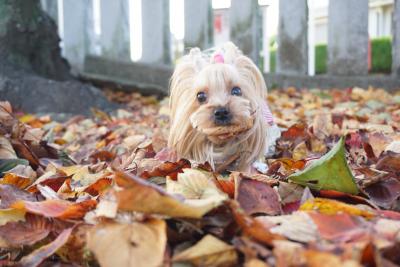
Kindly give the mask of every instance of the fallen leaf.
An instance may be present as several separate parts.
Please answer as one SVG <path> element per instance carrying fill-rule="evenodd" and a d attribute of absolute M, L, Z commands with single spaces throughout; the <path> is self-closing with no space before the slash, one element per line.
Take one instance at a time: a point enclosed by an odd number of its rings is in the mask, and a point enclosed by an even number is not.
<path fill-rule="evenodd" d="M 235 250 L 233 246 L 229 245 L 222 241 L 211 235 L 207 235 L 201 239 L 201 240 L 191 247 L 181 252 L 173 257 L 173 261 L 178 262 L 188 262 L 196 266 L 230 266 L 235 264 L 237 260 L 237 255 Z"/>
<path fill-rule="evenodd" d="M 305 265 L 304 250 L 303 246 L 301 244 L 285 240 L 275 240 L 274 243 L 273 253 L 275 257 L 276 262 L 276 266 L 282 267 L 291 266 L 303 266 Z"/>
<path fill-rule="evenodd" d="M 206 202 L 196 202 L 200 205 L 193 205 L 193 202 L 187 204 L 172 196 L 167 193 L 160 187 L 149 183 L 142 179 L 131 176 L 121 172 L 117 172 L 116 175 L 117 184 L 121 186 L 122 184 L 125 188 L 115 192 L 117 199 L 119 209 L 126 211 L 135 211 L 150 214 L 159 214 L 174 217 L 200 218 L 215 206 Z"/>
<path fill-rule="evenodd" d="M 79 219 L 83 217 L 86 213 L 86 212 L 95 208 L 97 204 L 96 200 L 88 200 L 76 203 L 71 202 L 57 199 L 50 199 L 43 201 L 38 202 L 26 201 L 21 200 L 12 204 L 11 207 L 17 209 L 24 210 L 31 213 L 45 216 L 50 218 L 71 219 Z"/>
<path fill-rule="evenodd" d="M 0 226 L 0 247 L 6 248 L 15 247 L 19 247 L 25 245 L 32 245 L 48 236 L 48 235 L 52 229 L 52 223 L 47 219 L 37 215 L 27 214 L 24 222 L 19 221 L 17 222 L 9 222 L 4 225 Z"/>
<path fill-rule="evenodd" d="M 288 130 L 282 132 L 281 135 L 282 138 L 288 140 L 302 139 L 301 140 L 308 138 L 307 126 L 306 124 L 305 124 L 300 123 L 292 125 Z"/>
<path fill-rule="evenodd" d="M 21 189 L 23 189 L 29 186 L 33 181 L 31 178 L 19 176 L 13 173 L 6 173 L 2 179 L 0 180 L 0 184 L 2 184 L 13 185 Z"/>
<path fill-rule="evenodd" d="M 304 252 L 304 256 L 309 267 L 335 267 L 339 266 L 346 267 L 361 267 L 362 265 L 353 260 L 347 260 L 345 259 L 343 260 L 339 257 L 333 254 L 326 252 L 316 251 L 312 250 L 308 250 Z"/>
<path fill-rule="evenodd" d="M 357 238 L 362 237 L 366 232 L 367 225 L 361 222 L 347 213 L 339 213 L 332 215 L 328 215 L 321 213 L 314 212 L 310 212 L 309 215 L 316 226 L 321 237 L 327 240 L 339 242 L 350 242 Z"/>
<path fill-rule="evenodd" d="M 3 208 L 9 208 L 11 204 L 19 200 L 34 201 L 36 201 L 36 197 L 23 190 L 22 190 L 15 186 L 11 185 L 1 185 L 0 183 L 0 200 L 1 198 L 0 207 Z"/>
<path fill-rule="evenodd" d="M 390 151 L 389 151 L 384 154 L 382 154 L 380 159 L 379 160 L 376 165 L 376 169 L 385 171 L 390 172 L 396 173 L 400 173 L 400 154 Z"/>
<path fill-rule="evenodd" d="M 399 201 L 400 193 L 400 181 L 397 179 L 391 177 L 389 178 L 378 182 L 368 186 L 364 188 L 365 193 L 366 193 L 373 203 L 381 207 L 388 209 L 400 209 L 400 199 Z"/>
<path fill-rule="evenodd" d="M 10 170 L 14 168 L 19 165 L 29 165 L 29 163 L 27 160 L 23 159 L 0 159 L 0 174 Z"/>
<path fill-rule="evenodd" d="M 0 226 L 4 225 L 9 222 L 12 222 L 25 221 L 25 212 L 17 209 L 8 208 L 10 209 L 0 209 Z"/>
<path fill-rule="evenodd" d="M 71 234 L 73 228 L 69 228 L 64 230 L 63 230 L 57 238 L 53 241 L 52 242 L 37 249 L 30 254 L 26 256 L 25 256 L 18 262 L 17 266 L 31 267 L 35 267 L 40 265 L 44 260 L 52 255 L 66 243 Z"/>
<path fill-rule="evenodd" d="M 308 149 L 305 142 L 301 142 L 293 149 L 292 156 L 293 160 L 298 161 L 300 161 L 306 159 L 308 156 Z"/>
<path fill-rule="evenodd" d="M 323 214 L 330 215 L 334 215 L 338 213 L 342 212 L 353 215 L 360 216 L 364 217 L 368 219 L 375 217 L 375 213 L 371 211 L 361 209 L 353 205 L 346 204 L 335 200 L 319 198 L 312 199 L 308 199 L 305 203 L 301 205 L 300 210 L 307 211 L 317 211 Z"/>
<path fill-rule="evenodd" d="M 87 246 L 95 255 L 101 266 L 106 267 L 113 267 L 118 266 L 123 267 L 127 266 L 142 267 L 157 267 L 162 265 L 167 242 L 166 231 L 166 223 L 162 220 L 152 219 L 142 223 L 134 222 L 130 224 L 108 223 L 102 223 L 97 225 L 88 232 L 87 239 Z"/>
<path fill-rule="evenodd" d="M 252 217 L 247 215 L 240 207 L 236 201 L 229 201 L 229 205 L 235 220 L 238 225 L 246 235 L 254 239 L 263 244 L 267 245 L 272 246 L 275 240 L 281 240 L 286 238 L 278 234 L 273 233 L 259 221 Z"/>
<path fill-rule="evenodd" d="M 319 139 L 322 140 L 331 135 L 332 130 L 333 126 L 332 119 L 332 115 L 329 113 L 318 113 L 314 118 L 312 126 L 314 135 Z"/>
<path fill-rule="evenodd" d="M 353 176 L 346 162 L 344 146 L 344 139 L 342 138 L 328 153 L 319 159 L 312 161 L 310 165 L 303 170 L 295 173 L 287 178 L 294 182 L 317 190 L 326 189 L 330 189 L 352 194 L 358 194 L 358 189 Z"/>
<path fill-rule="evenodd" d="M 304 188 L 298 184 L 281 182 L 279 184 L 278 191 L 281 201 L 282 204 L 286 204 L 295 202 L 300 201 L 303 195 Z"/>
<path fill-rule="evenodd" d="M 400 141 L 393 141 L 385 147 L 384 151 L 389 151 L 400 154 Z"/>
<path fill-rule="evenodd" d="M 189 161 L 184 159 L 180 159 L 179 161 L 175 162 L 166 162 L 162 163 L 159 165 L 154 169 L 150 171 L 144 171 L 140 176 L 147 179 L 151 177 L 160 176 L 165 177 L 169 176 L 171 179 L 176 180 L 178 173 L 181 173 L 184 168 L 190 168 L 191 165 Z"/>
<path fill-rule="evenodd" d="M 269 229 L 272 233 L 277 234 L 284 236 L 288 239 L 304 243 L 317 241 L 319 239 L 319 235 L 317 227 L 313 222 L 309 215 L 304 212 L 295 212 L 289 215 L 273 216 L 260 216 L 255 219 L 259 221 L 269 227 Z"/>
<path fill-rule="evenodd" d="M 194 169 L 183 169 L 183 173 L 179 173 L 176 181 L 174 181 L 168 177 L 166 181 L 166 191 L 170 194 L 183 196 L 185 198 L 184 203 L 194 206 L 205 208 L 210 210 L 220 205 L 224 201 L 228 198 L 227 195 L 220 191 L 214 183 L 212 174 L 207 172 Z"/>
<path fill-rule="evenodd" d="M 302 170 L 305 166 L 306 165 L 306 161 L 304 160 L 297 160 L 289 158 L 281 158 L 274 161 L 275 162 L 280 162 L 287 172 L 290 174 L 298 170 Z"/>
<path fill-rule="evenodd" d="M 0 159 L 17 159 L 17 156 L 10 142 L 6 137 L 2 136 L 0 136 Z"/>
<path fill-rule="evenodd" d="M 237 200 L 243 210 L 249 215 L 256 214 L 260 214 L 277 215 L 281 213 L 281 207 L 278 196 L 277 192 L 268 185 L 268 184 L 247 178 L 243 177 L 242 178 L 238 177 L 235 181 L 235 200 Z"/>

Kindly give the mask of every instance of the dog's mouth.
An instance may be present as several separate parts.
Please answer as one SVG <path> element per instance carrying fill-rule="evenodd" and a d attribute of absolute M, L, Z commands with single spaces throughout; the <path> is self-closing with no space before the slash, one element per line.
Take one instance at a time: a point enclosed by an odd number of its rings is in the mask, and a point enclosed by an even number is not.
<path fill-rule="evenodd" d="M 251 117 L 250 119 L 244 120 L 237 124 L 222 126 L 217 126 L 204 129 L 201 130 L 201 132 L 208 136 L 209 139 L 213 141 L 214 140 L 224 141 L 230 139 L 248 131 L 253 126 L 254 122 L 254 118 Z"/>

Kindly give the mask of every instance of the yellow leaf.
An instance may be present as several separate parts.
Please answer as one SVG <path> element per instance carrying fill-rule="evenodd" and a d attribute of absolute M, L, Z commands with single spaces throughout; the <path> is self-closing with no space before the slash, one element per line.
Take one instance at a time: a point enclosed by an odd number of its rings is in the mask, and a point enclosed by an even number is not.
<path fill-rule="evenodd" d="M 31 178 L 23 177 L 13 173 L 6 173 L 2 179 L 0 179 L 0 184 L 6 184 L 13 185 L 21 189 L 24 189 L 31 184 L 33 180 Z"/>
<path fill-rule="evenodd" d="M 0 226 L 4 225 L 9 222 L 25 221 L 25 211 L 23 210 L 11 208 L 7 208 L 9 209 L 0 209 Z"/>
<path fill-rule="evenodd" d="M 307 158 L 308 152 L 307 146 L 306 146 L 305 142 L 302 142 L 296 146 L 293 150 L 292 157 L 295 160 L 301 160 Z"/>
<path fill-rule="evenodd" d="M 307 201 L 301 206 L 299 210 L 308 211 L 317 211 L 323 214 L 329 215 L 333 215 L 342 212 L 347 213 L 353 215 L 360 216 L 364 217 L 368 219 L 375 217 L 375 215 L 372 211 L 363 210 L 353 205 L 343 203 L 335 200 L 320 198 L 314 198 Z"/>
<path fill-rule="evenodd" d="M 196 266 L 230 266 L 236 263 L 237 259 L 237 255 L 235 250 L 233 246 L 229 245 L 222 241 L 211 235 L 206 235 L 197 243 L 193 246 L 181 252 L 177 255 L 173 257 L 173 261 L 178 262 L 189 262 Z"/>

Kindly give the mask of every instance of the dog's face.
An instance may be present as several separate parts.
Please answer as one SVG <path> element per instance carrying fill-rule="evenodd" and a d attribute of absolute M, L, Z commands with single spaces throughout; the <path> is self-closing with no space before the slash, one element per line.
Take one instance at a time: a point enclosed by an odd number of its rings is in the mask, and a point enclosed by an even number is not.
<path fill-rule="evenodd" d="M 176 150 L 178 156 L 203 162 L 208 161 L 213 167 L 217 156 L 222 162 L 226 156 L 228 158 L 235 154 L 240 156 L 239 164 L 237 169 L 244 169 L 257 159 L 264 152 L 266 136 L 266 124 L 261 113 L 261 107 L 265 100 L 266 87 L 262 75 L 252 61 L 243 55 L 232 43 L 228 43 L 223 50 L 223 60 L 214 61 L 215 57 L 204 54 L 198 49 L 192 49 L 189 55 L 183 57 L 176 67 L 172 77 L 170 87 L 171 93 L 170 98 L 171 126 L 168 145 Z"/>
<path fill-rule="evenodd" d="M 191 98 L 195 100 L 193 101 L 192 113 L 190 116 L 190 122 L 193 128 L 206 136 L 209 141 L 217 145 L 223 144 L 240 135 L 242 135 L 252 128 L 255 114 L 256 104 L 252 99 L 250 84 L 243 80 L 234 66 L 227 64 L 210 64 L 201 70 L 194 78 Z"/>

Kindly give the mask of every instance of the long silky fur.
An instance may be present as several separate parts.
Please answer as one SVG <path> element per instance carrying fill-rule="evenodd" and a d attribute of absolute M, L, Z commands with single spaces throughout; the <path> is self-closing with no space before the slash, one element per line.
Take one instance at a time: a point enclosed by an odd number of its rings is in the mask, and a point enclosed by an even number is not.
<path fill-rule="evenodd" d="M 212 61 L 212 55 L 209 51 L 205 53 L 196 48 L 191 50 L 189 54 L 183 57 L 177 65 L 170 82 L 170 100 L 169 104 L 170 110 L 171 124 L 168 145 L 176 150 L 179 157 L 191 159 L 200 162 L 208 161 L 215 169 L 215 160 L 219 160 L 230 157 L 234 154 L 239 154 L 240 156 L 237 161 L 236 169 L 244 171 L 248 170 L 252 163 L 258 159 L 265 152 L 266 142 L 267 126 L 262 116 L 261 111 L 262 101 L 265 101 L 265 95 L 267 89 L 262 75 L 256 66 L 248 57 L 244 56 L 238 48 L 231 43 L 227 43 L 220 48 L 224 51 L 224 57 L 225 63 L 233 66 L 244 81 L 248 83 L 251 91 L 246 93 L 249 100 L 254 111 L 254 122 L 253 127 L 240 137 L 228 142 L 222 147 L 216 148 L 213 143 L 208 140 L 206 135 L 193 128 L 190 118 L 197 108 L 197 101 L 193 94 L 195 77 L 204 67 L 214 63 Z"/>

